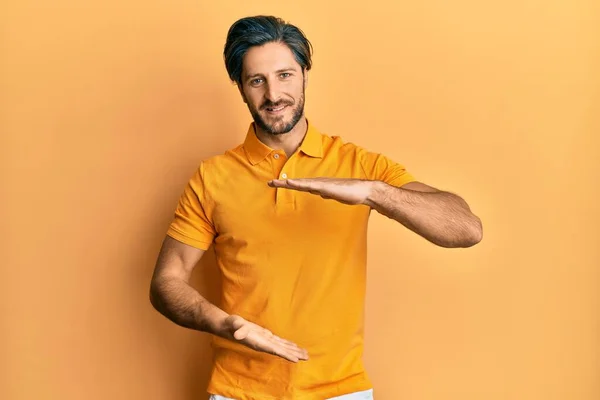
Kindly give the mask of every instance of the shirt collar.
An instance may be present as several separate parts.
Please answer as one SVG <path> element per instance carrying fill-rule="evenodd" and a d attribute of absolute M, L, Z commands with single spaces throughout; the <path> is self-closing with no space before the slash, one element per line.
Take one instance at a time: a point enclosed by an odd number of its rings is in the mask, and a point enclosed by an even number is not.
<path fill-rule="evenodd" d="M 256 135 L 255 127 L 254 123 L 250 123 L 243 146 L 248 159 L 251 164 L 255 165 L 264 160 L 274 150 L 260 141 Z M 304 138 L 298 150 L 309 156 L 319 158 L 323 158 L 323 149 L 321 135 L 319 131 L 307 120 L 308 127 Z"/>

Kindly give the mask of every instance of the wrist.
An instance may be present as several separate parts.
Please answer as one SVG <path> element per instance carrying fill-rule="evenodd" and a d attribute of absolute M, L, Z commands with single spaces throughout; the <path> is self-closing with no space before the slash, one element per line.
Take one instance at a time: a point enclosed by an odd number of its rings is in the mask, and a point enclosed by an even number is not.
<path fill-rule="evenodd" d="M 204 313 L 204 316 L 202 326 L 202 330 L 208 333 L 223 337 L 228 331 L 226 321 L 229 316 L 228 314 L 219 308 L 213 305 L 211 305 L 209 312 Z"/>
<path fill-rule="evenodd" d="M 378 203 L 379 204 L 381 199 L 385 193 L 386 188 L 388 185 L 382 181 L 374 180 L 372 181 L 367 181 L 368 185 L 368 192 L 364 202 L 364 204 L 374 209 Z"/>

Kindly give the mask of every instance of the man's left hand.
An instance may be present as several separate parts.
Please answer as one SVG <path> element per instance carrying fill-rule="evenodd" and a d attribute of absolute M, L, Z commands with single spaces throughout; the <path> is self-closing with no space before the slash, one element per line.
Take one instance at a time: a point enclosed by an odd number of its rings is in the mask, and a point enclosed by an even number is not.
<path fill-rule="evenodd" d="M 354 205 L 361 204 L 365 204 L 373 189 L 374 181 L 355 179 L 323 178 L 301 178 L 299 179 L 271 180 L 267 183 L 271 187 L 288 189 L 307 192 L 320 196 L 326 199 L 333 199 L 345 204 Z"/>

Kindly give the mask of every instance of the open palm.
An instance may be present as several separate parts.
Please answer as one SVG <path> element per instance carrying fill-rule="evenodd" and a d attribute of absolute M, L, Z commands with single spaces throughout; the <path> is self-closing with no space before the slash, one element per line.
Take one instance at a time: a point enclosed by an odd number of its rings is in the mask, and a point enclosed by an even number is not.
<path fill-rule="evenodd" d="M 307 192 L 313 194 L 318 195 L 326 199 L 333 199 L 345 204 L 353 205 L 360 204 L 364 204 L 372 190 L 372 182 L 364 180 L 356 179 L 334 178 L 319 177 L 317 178 L 302 178 L 296 179 L 274 180 L 269 181 L 268 185 L 275 188 L 281 188 Z"/>
<path fill-rule="evenodd" d="M 263 352 L 278 356 L 290 361 L 295 362 L 302 360 L 308 360 L 308 354 L 306 350 L 289 341 L 275 335 L 270 331 L 237 315 L 231 315 L 225 320 L 226 329 L 232 336 L 234 340 L 254 350 Z"/>

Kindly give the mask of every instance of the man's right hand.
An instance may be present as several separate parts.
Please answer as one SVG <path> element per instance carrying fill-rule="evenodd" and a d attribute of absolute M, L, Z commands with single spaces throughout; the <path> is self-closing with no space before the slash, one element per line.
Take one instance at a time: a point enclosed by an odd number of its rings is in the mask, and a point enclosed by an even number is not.
<path fill-rule="evenodd" d="M 303 360 L 308 360 L 308 354 L 305 349 L 301 349 L 298 345 L 275 335 L 270 331 L 237 315 L 230 315 L 223 321 L 223 331 L 229 338 L 246 346 L 254 350 L 267 353 L 281 357 L 292 362 L 297 362 Z"/>
<path fill-rule="evenodd" d="M 237 315 L 230 315 L 211 303 L 199 294 L 189 283 L 190 277 L 195 266 L 202 256 L 204 251 L 185 244 L 166 235 L 157 261 L 151 282 L 150 297 L 153 306 L 162 314 L 178 325 L 216 335 L 242 344 L 254 350 L 278 356 L 290 361 L 295 362 L 308 359 L 307 351 L 299 348 L 296 344 L 276 336 L 271 332 Z"/>

